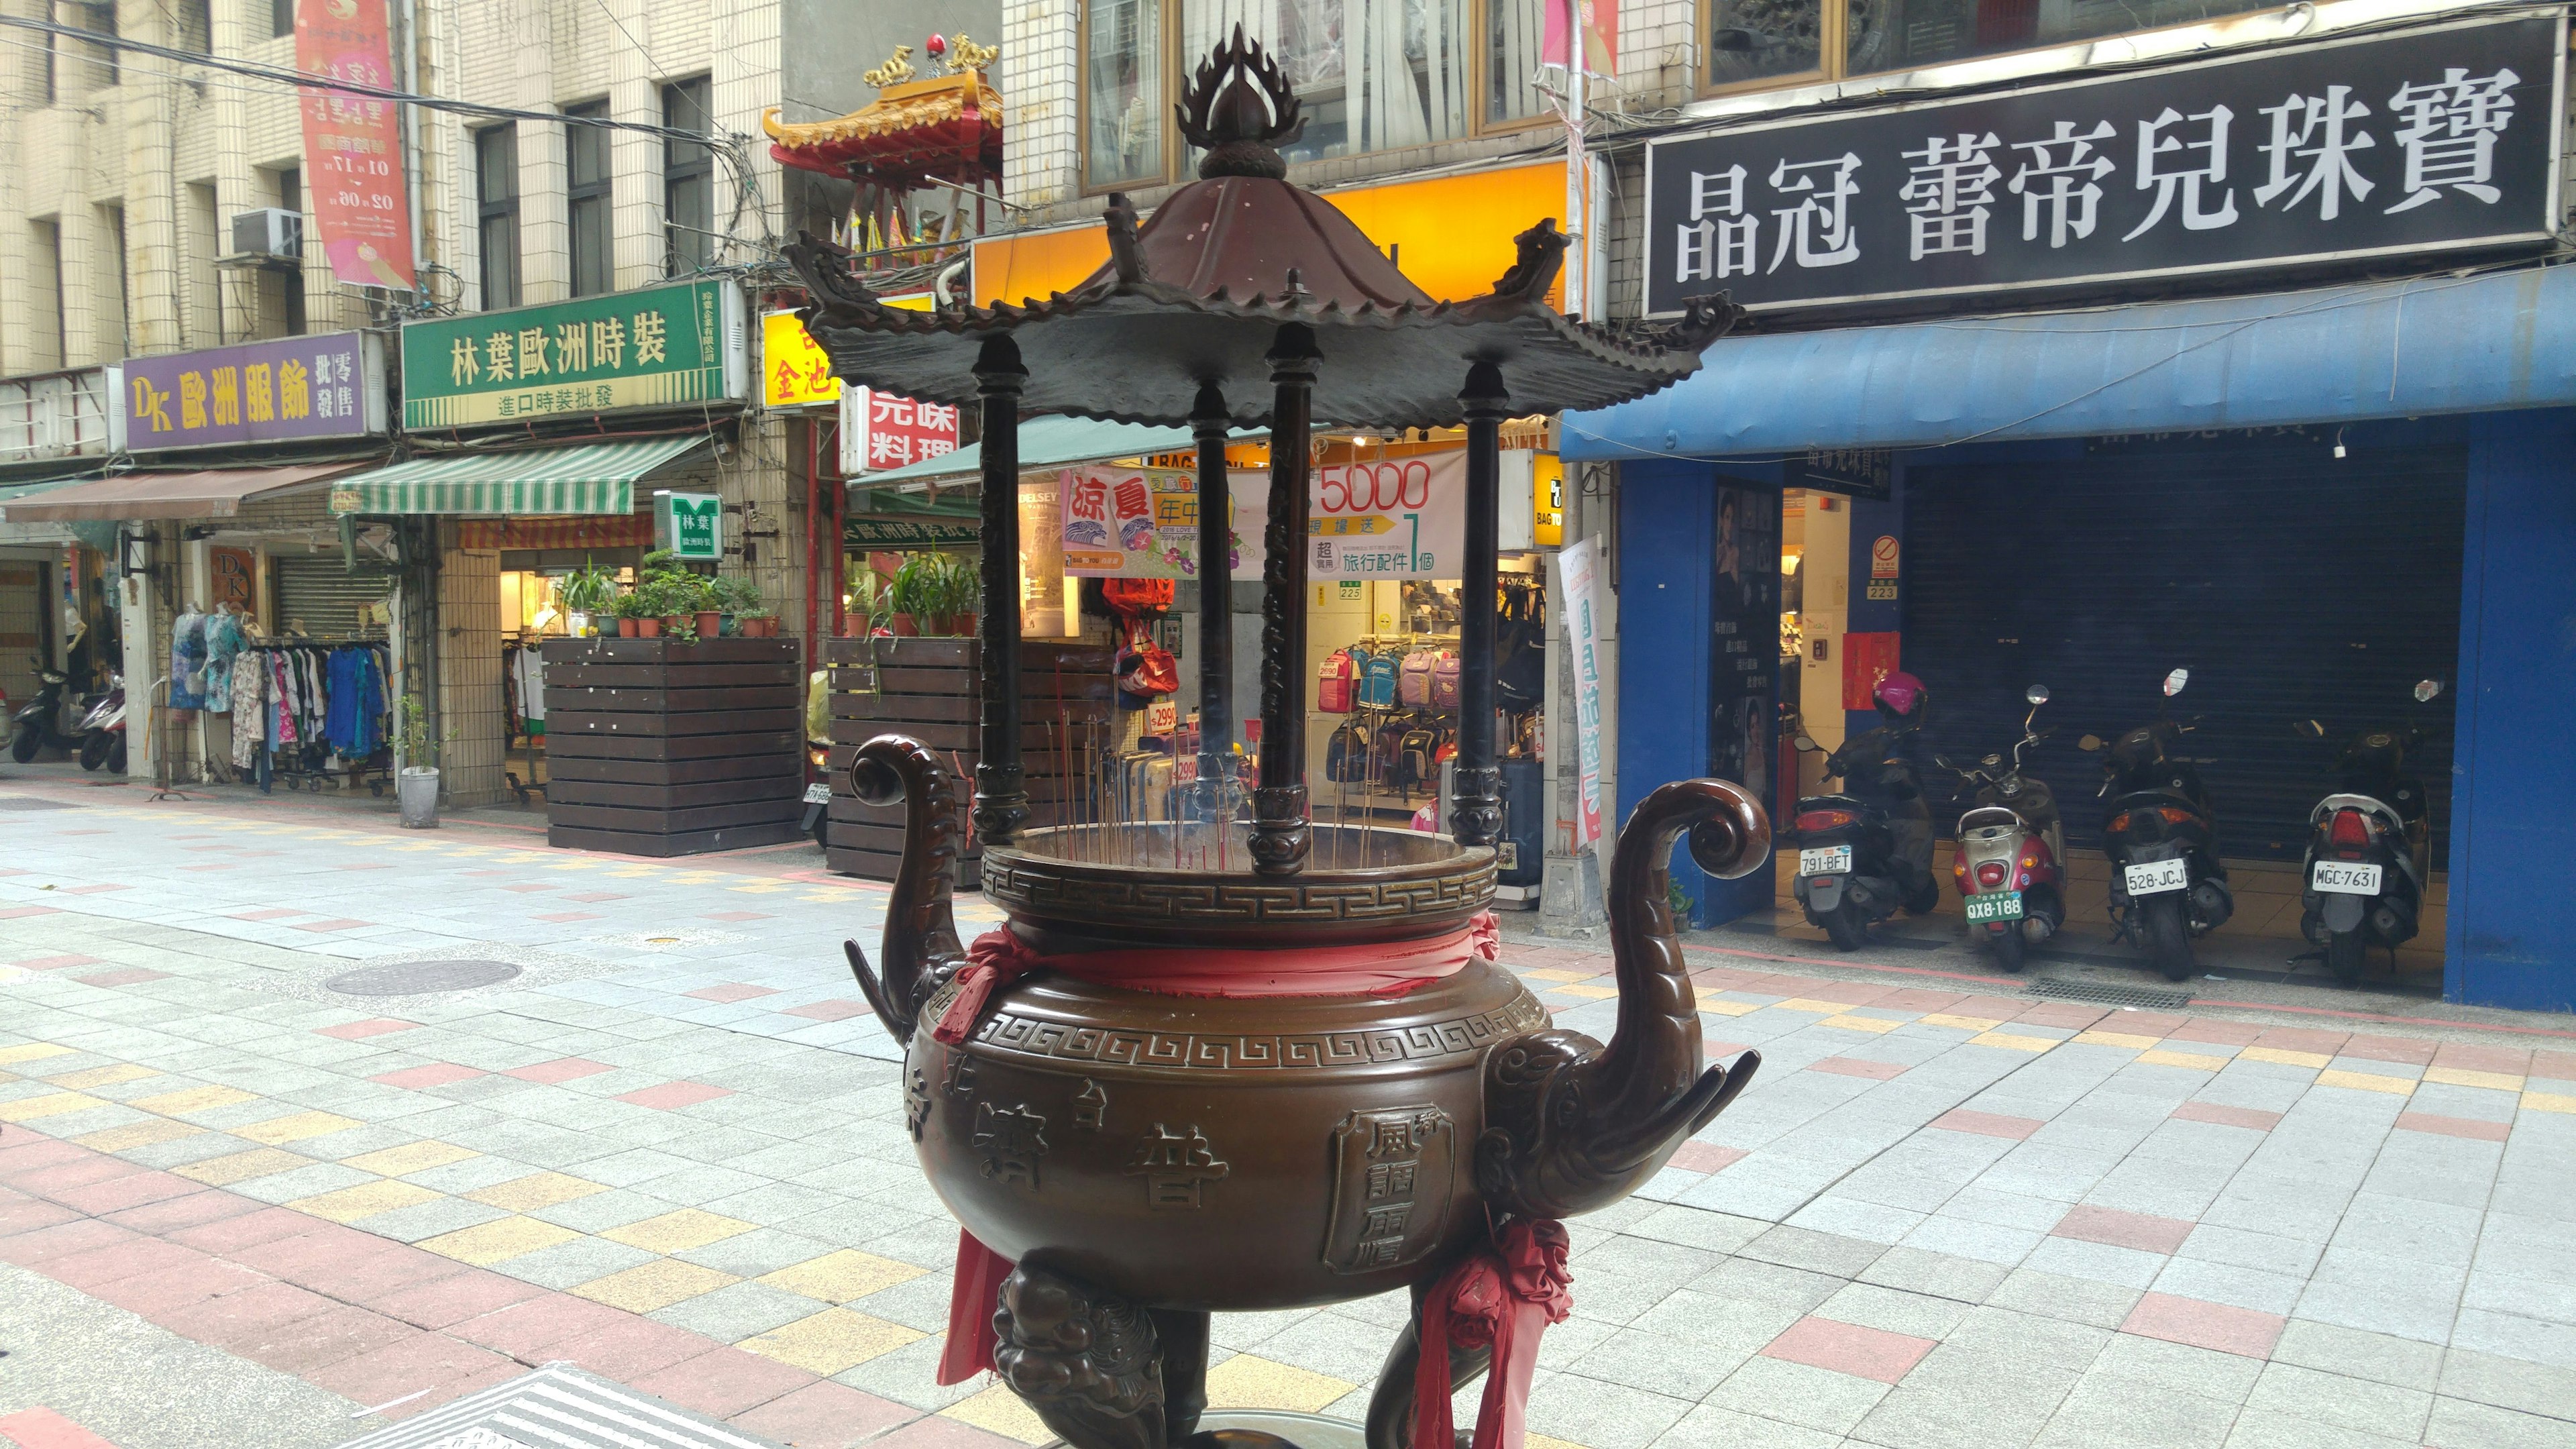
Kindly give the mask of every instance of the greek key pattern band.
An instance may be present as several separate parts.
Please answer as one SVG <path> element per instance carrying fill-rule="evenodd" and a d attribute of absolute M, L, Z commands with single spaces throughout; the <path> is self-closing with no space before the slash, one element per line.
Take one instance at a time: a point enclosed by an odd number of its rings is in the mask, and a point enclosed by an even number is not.
<path fill-rule="evenodd" d="M 1500 1039 L 1547 1025 L 1547 1014 L 1535 998 L 1523 993 L 1498 1010 L 1414 1026 L 1258 1035 L 1204 1034 L 1089 1027 L 992 1012 L 976 1033 L 973 1044 L 982 1051 L 1070 1064 L 1227 1071 L 1299 1071 L 1395 1063 L 1421 1064 L 1451 1057 L 1474 1057 Z"/>

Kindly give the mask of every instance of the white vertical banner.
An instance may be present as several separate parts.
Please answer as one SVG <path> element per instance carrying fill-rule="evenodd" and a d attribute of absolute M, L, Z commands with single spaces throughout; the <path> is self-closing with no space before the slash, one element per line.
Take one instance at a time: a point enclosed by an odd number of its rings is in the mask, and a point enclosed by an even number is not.
<path fill-rule="evenodd" d="M 1552 555 L 1556 592 L 1566 607 L 1572 670 L 1570 678 L 1575 705 L 1578 776 L 1573 845 L 1577 852 L 1590 845 L 1600 849 L 1605 836 L 1602 790 L 1603 720 L 1601 652 L 1606 601 L 1602 595 L 1600 542 L 1589 536 Z M 1608 874 L 1607 850 L 1603 848 L 1605 882 Z"/>

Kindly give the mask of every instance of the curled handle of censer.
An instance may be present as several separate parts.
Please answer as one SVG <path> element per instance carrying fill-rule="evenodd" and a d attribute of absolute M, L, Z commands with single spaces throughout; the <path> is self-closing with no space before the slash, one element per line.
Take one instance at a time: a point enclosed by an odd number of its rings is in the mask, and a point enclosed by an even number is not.
<path fill-rule="evenodd" d="M 1558 1220 L 1514 1219 L 1435 1281 L 1424 1300 L 1419 1331 L 1425 1365 L 1448 1364 L 1452 1350 L 1492 1349 L 1492 1358 L 1478 1412 L 1472 1449 L 1524 1449 L 1526 1405 L 1541 1336 L 1548 1325 L 1564 1321 L 1571 1309 L 1567 1231 Z M 1448 1449 L 1455 1443 L 1449 1374 L 1425 1369 L 1415 1377 L 1414 1449 Z"/>
<path fill-rule="evenodd" d="M 860 747 L 850 766 L 852 793 L 865 803 L 882 807 L 901 800 L 905 806 L 904 843 L 880 949 L 882 975 L 870 971 L 864 953 L 855 941 L 845 941 L 845 952 L 856 981 L 878 1018 L 900 1044 L 909 1041 L 924 1002 L 956 971 L 964 955 L 955 930 L 952 897 L 961 815 L 953 776 L 929 747 L 905 735 L 881 735 Z"/>

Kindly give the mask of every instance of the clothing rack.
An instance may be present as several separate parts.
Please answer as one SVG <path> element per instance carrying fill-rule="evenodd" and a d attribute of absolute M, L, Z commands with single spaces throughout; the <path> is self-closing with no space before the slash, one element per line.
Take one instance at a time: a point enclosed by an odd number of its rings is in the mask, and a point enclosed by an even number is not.
<path fill-rule="evenodd" d="M 275 697 L 276 671 L 267 663 L 262 664 L 257 695 L 260 713 L 254 759 L 245 765 L 237 735 L 233 767 L 252 770 L 260 792 L 269 795 L 277 782 L 318 792 L 336 780 L 352 788 L 363 779 L 372 794 L 382 797 L 391 773 L 391 751 L 385 727 L 391 712 L 391 664 L 388 640 L 362 632 L 350 636 L 265 635 L 248 638 L 242 655 L 307 654 L 335 658 L 343 650 L 367 650 L 373 656 L 364 667 L 373 669 L 377 708 L 367 713 L 363 676 L 357 683 L 361 698 L 345 707 L 362 713 L 345 724 L 357 730 L 357 749 L 344 756 L 328 735 L 333 710 L 328 693 L 341 686 L 324 676 L 298 674 L 288 689 L 307 691 L 320 686 L 322 708 L 314 709 L 315 696 L 304 692 L 290 711 L 295 740 L 280 739 L 276 711 L 285 706 Z M 242 728 L 237 694 L 234 728 Z"/>

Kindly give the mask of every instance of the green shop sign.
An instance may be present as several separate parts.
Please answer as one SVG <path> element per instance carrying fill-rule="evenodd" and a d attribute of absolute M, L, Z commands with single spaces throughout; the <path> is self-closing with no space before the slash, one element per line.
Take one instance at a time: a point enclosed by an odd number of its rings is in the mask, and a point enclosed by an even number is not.
<path fill-rule="evenodd" d="M 743 303 L 739 289 L 722 281 L 702 280 L 626 293 L 404 324 L 401 339 L 405 429 L 437 429 L 746 398 L 749 386 Z"/>
<path fill-rule="evenodd" d="M 657 490 L 653 495 L 656 547 L 683 561 L 719 561 L 723 556 L 721 532 L 722 506 L 718 495 Z"/>

